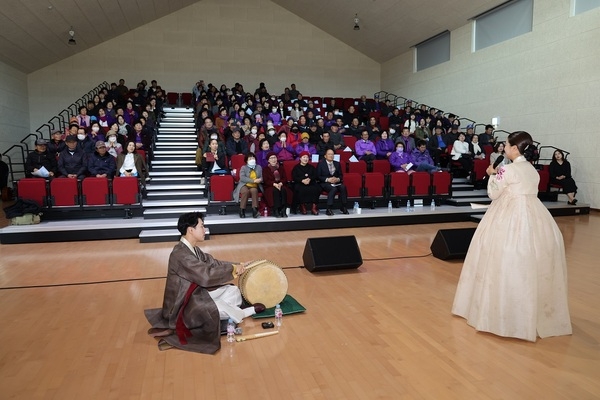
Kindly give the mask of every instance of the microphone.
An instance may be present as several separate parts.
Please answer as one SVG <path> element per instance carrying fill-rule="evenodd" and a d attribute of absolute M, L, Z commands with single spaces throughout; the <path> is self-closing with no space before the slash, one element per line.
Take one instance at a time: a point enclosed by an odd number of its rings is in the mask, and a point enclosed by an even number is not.
<path fill-rule="evenodd" d="M 504 159 L 504 156 L 502 155 L 500 155 L 496 160 L 493 165 L 493 168 L 496 169 L 500 163 L 502 163 Z"/>

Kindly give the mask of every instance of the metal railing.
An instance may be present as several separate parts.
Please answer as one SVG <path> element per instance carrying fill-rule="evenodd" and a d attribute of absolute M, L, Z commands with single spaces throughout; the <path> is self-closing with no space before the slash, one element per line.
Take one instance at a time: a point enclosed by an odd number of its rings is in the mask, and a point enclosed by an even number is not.
<path fill-rule="evenodd" d="M 2 157 L 6 157 L 10 172 L 10 180 L 14 186 L 14 182 L 25 176 L 25 162 L 30 149 L 34 148 L 36 139 L 43 138 L 50 140 L 52 132 L 58 130 L 63 131 L 66 127 L 70 118 L 77 115 L 79 107 L 87 104 L 88 100 L 93 98 L 103 88 L 110 88 L 109 82 L 104 81 L 92 89 L 66 108 L 53 117 L 46 123 L 37 128 L 34 132 L 27 135 L 16 144 L 10 147 L 2 153 Z"/>

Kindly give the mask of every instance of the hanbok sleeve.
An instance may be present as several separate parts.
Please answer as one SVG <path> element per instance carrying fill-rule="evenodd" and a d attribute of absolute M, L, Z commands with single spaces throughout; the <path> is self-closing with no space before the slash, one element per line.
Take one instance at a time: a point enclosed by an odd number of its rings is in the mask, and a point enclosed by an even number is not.
<path fill-rule="evenodd" d="M 489 181 L 488 180 L 487 192 L 490 199 L 494 200 L 500 197 L 504 190 L 510 183 L 510 178 L 511 176 L 510 171 L 506 170 L 505 166 L 500 167 L 495 175 L 491 175 Z"/>

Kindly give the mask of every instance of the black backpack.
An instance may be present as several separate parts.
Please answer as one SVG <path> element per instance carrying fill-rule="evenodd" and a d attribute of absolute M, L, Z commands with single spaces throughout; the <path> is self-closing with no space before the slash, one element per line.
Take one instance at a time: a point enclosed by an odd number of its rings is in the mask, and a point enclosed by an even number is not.
<path fill-rule="evenodd" d="M 3 208 L 7 219 L 11 219 L 15 217 L 23 216 L 25 214 L 41 214 L 41 207 L 35 202 L 31 200 L 23 199 L 19 198 L 13 205 Z"/>

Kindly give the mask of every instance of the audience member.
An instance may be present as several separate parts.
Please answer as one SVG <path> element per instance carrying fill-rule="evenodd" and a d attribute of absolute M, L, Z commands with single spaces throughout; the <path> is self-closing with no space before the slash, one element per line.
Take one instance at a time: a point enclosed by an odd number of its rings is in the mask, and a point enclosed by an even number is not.
<path fill-rule="evenodd" d="M 232 137 L 229 138 L 226 143 L 226 152 L 228 157 L 230 158 L 234 155 L 238 154 L 242 154 L 247 155 L 248 153 L 248 146 L 246 142 L 240 138 L 240 129 L 236 126 L 232 131 Z"/>
<path fill-rule="evenodd" d="M 271 209 L 273 215 L 277 218 L 287 218 L 286 206 L 288 205 L 288 198 L 291 198 L 289 188 L 285 185 L 287 178 L 284 168 L 278 163 L 277 156 L 274 152 L 269 151 L 266 156 L 268 161 L 266 166 L 263 169 L 264 190 L 265 200 L 267 204 Z"/>
<path fill-rule="evenodd" d="M 336 122 L 329 127 L 329 134 L 330 140 L 333 144 L 333 149 L 336 150 L 342 150 L 346 147 L 343 136 L 340 131 L 339 126 Z"/>
<path fill-rule="evenodd" d="M 469 144 L 464 140 L 466 139 L 465 134 L 461 132 L 458 135 L 458 139 L 454 141 L 451 153 L 452 159 L 454 161 L 458 161 L 461 165 L 464 170 L 470 175 L 473 168 L 473 156 L 469 149 Z"/>
<path fill-rule="evenodd" d="M 288 135 L 282 130 L 279 134 L 279 141 L 275 143 L 273 147 L 273 151 L 277 154 L 278 161 L 288 161 L 294 159 L 294 149 L 291 144 L 287 141 Z"/>
<path fill-rule="evenodd" d="M 367 126 L 367 129 L 369 133 L 369 139 L 374 142 L 379 139 L 381 133 L 381 129 L 378 123 L 376 118 L 373 116 L 368 119 L 369 122 Z"/>
<path fill-rule="evenodd" d="M 431 135 L 431 131 L 429 127 L 428 128 L 426 119 L 423 118 L 419 120 L 419 124 L 414 133 L 417 140 L 418 139 L 424 140 L 428 141 Z"/>
<path fill-rule="evenodd" d="M 564 154 L 561 150 L 557 149 L 553 154 L 552 160 L 549 166 L 549 171 L 551 183 L 559 185 L 567 195 L 568 199 L 568 204 L 573 205 L 577 204 L 577 199 L 575 197 L 577 191 L 577 187 L 571 173 L 571 164 L 565 159 Z"/>
<path fill-rule="evenodd" d="M 439 165 L 441 161 L 441 156 L 446 153 L 447 145 L 448 145 L 443 135 L 443 128 L 440 126 L 436 126 L 434 131 L 435 135 L 431 137 L 428 143 L 428 147 L 431 155 L 437 165 Z"/>
<path fill-rule="evenodd" d="M 395 172 L 403 172 L 412 173 L 412 160 L 411 156 L 409 152 L 405 151 L 404 142 L 402 141 L 398 141 L 395 148 L 395 152 L 390 156 L 389 161 L 392 168 Z"/>
<path fill-rule="evenodd" d="M 25 166 L 25 176 L 29 178 L 34 177 L 53 178 L 57 172 L 57 163 L 55 154 L 50 153 L 47 149 L 47 141 L 41 138 L 36 140 L 35 145 L 35 149 L 27 155 Z"/>
<path fill-rule="evenodd" d="M 121 152 L 122 154 L 123 148 L 121 144 L 117 142 L 117 133 L 111 128 L 112 129 L 108 131 L 106 140 L 105 144 L 107 149 L 107 152 L 111 155 L 116 159 Z M 116 123 L 112 125 L 116 127 Z"/>
<path fill-rule="evenodd" d="M 239 174 L 240 178 L 236 188 L 233 194 L 234 201 L 240 201 L 240 209 L 239 214 L 240 218 L 245 218 L 245 210 L 247 205 L 248 197 L 251 197 L 252 205 L 252 214 L 253 218 L 258 218 L 260 214 L 258 208 L 258 191 L 263 192 L 262 181 L 263 183 L 262 169 L 260 165 L 257 166 L 255 154 L 248 152 L 245 156 L 245 165 L 241 167 Z"/>
<path fill-rule="evenodd" d="M 205 176 L 209 176 L 215 174 L 224 174 L 228 173 L 227 168 L 226 155 L 224 147 L 222 146 L 217 137 L 211 137 L 208 142 L 208 146 L 206 150 L 203 155 L 202 162 L 202 167 Z"/>
<path fill-rule="evenodd" d="M 411 161 L 413 164 L 413 169 L 418 172 L 434 172 L 438 170 L 434 163 L 433 159 L 427 149 L 425 140 L 417 140 L 417 147 L 411 154 Z"/>
<path fill-rule="evenodd" d="M 340 207 L 340 211 L 344 214 L 348 214 L 347 206 L 347 191 L 346 187 L 343 183 L 343 173 L 340 162 L 334 161 L 334 151 L 331 149 L 327 149 L 325 153 L 324 159 L 321 160 L 317 166 L 317 176 L 323 191 L 327 192 L 327 209 L 326 214 L 330 216 L 335 215 L 332 209 L 336 193 L 339 193 Z"/>
<path fill-rule="evenodd" d="M 312 156 L 313 154 L 317 154 L 317 151 L 315 146 L 309 143 L 310 135 L 305 132 L 301 134 L 301 142 L 296 145 L 295 150 L 295 154 L 298 155 L 303 152 L 307 152 Z"/>
<path fill-rule="evenodd" d="M 48 153 L 57 158 L 59 153 L 66 148 L 66 144 L 62 138 L 62 133 L 59 131 L 54 131 L 51 136 L 51 140 L 47 143 L 47 147 Z"/>
<path fill-rule="evenodd" d="M 319 214 L 317 203 L 320 195 L 321 189 L 317 182 L 317 175 L 316 168 L 309 163 L 309 152 L 302 152 L 299 156 L 300 161 L 292 170 L 292 180 L 294 183 L 294 204 L 299 205 L 300 213 L 306 216 L 307 212 L 307 206 L 311 208 L 311 212 L 314 216 Z"/>
<path fill-rule="evenodd" d="M 318 143 L 317 148 L 317 153 L 319 154 L 320 158 L 323 158 L 325 154 L 328 149 L 334 150 L 334 145 L 330 138 L 330 133 L 328 132 L 324 132 L 321 137 L 321 141 Z"/>
<path fill-rule="evenodd" d="M 112 179 L 116 170 L 116 162 L 114 157 L 108 153 L 106 145 L 102 140 L 95 143 L 95 152 L 88 157 L 87 166 L 88 171 L 91 176 L 100 178 L 102 177 Z"/>
<path fill-rule="evenodd" d="M 95 143 L 90 136 L 86 133 L 85 129 L 81 128 L 79 128 L 77 132 L 78 146 L 84 153 L 88 154 L 92 154 L 95 150 Z"/>
<path fill-rule="evenodd" d="M 78 138 L 72 135 L 68 135 L 65 140 L 66 146 L 64 150 L 59 153 L 58 162 L 58 171 L 60 176 L 63 177 L 75 179 L 84 179 L 87 170 L 86 165 L 86 154 L 78 145 Z"/>
<path fill-rule="evenodd" d="M 133 131 L 133 129 L 130 125 L 126 123 L 124 117 L 118 114 L 116 119 L 118 128 L 117 129 L 117 140 L 124 148 L 130 136 Z"/>
<path fill-rule="evenodd" d="M 489 144 L 493 145 L 495 141 L 495 139 L 493 135 L 494 127 L 489 124 L 485 126 L 485 130 L 484 133 L 480 134 L 479 137 L 479 141 L 481 145 L 485 145 Z"/>
<path fill-rule="evenodd" d="M 388 136 L 388 132 L 384 130 L 381 134 L 381 138 L 375 143 L 376 151 L 376 159 L 383 159 L 388 160 L 391 155 L 394 151 L 395 147 L 394 143 Z"/>
<path fill-rule="evenodd" d="M 90 120 L 90 116 L 86 114 L 88 111 L 86 106 L 80 106 L 79 109 L 79 113 L 76 117 L 77 119 L 77 123 L 80 128 L 82 128 L 87 131 L 89 128 L 91 123 Z"/>
<path fill-rule="evenodd" d="M 468 143 L 469 152 L 472 154 L 474 159 L 485 160 L 486 156 L 484 149 L 480 146 L 479 141 L 479 136 L 475 134 L 473 134 L 471 138 L 471 142 Z M 466 137 L 465 140 L 466 142 Z"/>
<path fill-rule="evenodd" d="M 256 153 L 257 162 L 263 169 L 267 166 L 268 162 L 268 155 L 272 152 L 271 147 L 269 142 L 266 138 L 261 140 L 260 139 L 259 146 L 260 150 Z"/>
<path fill-rule="evenodd" d="M 414 138 L 410 136 L 410 132 L 408 127 L 403 127 L 401 132 L 401 136 L 396 139 L 396 143 L 400 141 L 404 144 L 404 149 L 409 153 L 413 151 L 416 147 Z"/>
<path fill-rule="evenodd" d="M 502 161 L 498 164 L 497 168 L 501 167 L 501 166 L 509 164 L 511 161 L 507 158 L 509 157 L 505 157 L 504 150 L 504 142 L 498 142 L 493 147 L 494 151 L 490 156 L 490 165 L 494 165 L 499 156 L 503 157 Z"/>
<path fill-rule="evenodd" d="M 118 155 L 116 168 L 118 176 L 125 177 L 134 176 L 141 179 L 143 177 L 145 181 L 149 180 L 148 172 L 145 161 L 136 151 L 136 146 L 134 142 L 128 141 L 125 151 Z"/>
<path fill-rule="evenodd" d="M 367 162 L 368 163 L 372 163 L 373 160 L 375 160 L 375 155 L 377 151 L 373 142 L 369 140 L 369 135 L 367 130 L 364 128 L 361 136 L 361 140 L 356 141 L 355 146 L 355 153 L 358 158 Z"/>

